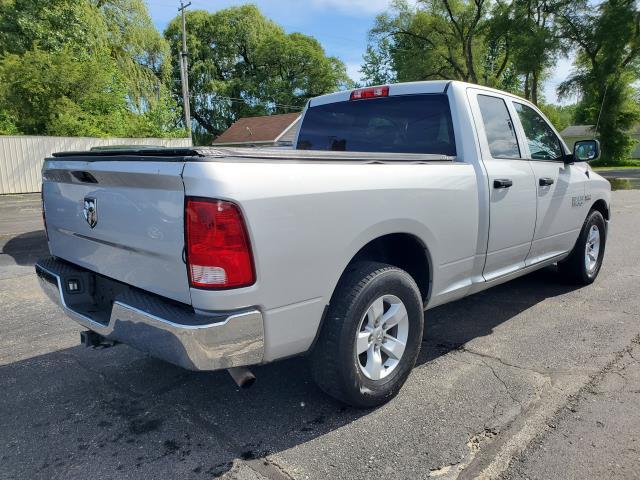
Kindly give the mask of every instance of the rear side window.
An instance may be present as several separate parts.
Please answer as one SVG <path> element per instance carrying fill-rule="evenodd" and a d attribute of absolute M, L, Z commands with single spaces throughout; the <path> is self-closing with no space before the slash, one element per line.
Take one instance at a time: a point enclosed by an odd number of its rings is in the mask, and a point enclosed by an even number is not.
<path fill-rule="evenodd" d="M 514 127 L 505 102 L 500 98 L 484 95 L 478 95 L 477 97 L 483 121 L 491 156 L 495 158 L 521 158 Z"/>
<path fill-rule="evenodd" d="M 443 94 L 424 94 L 399 96 L 332 103 L 308 108 L 299 132 L 297 148 L 305 150 L 320 150 L 435 154 L 455 156 L 456 151 L 449 104 L 447 96 Z"/>

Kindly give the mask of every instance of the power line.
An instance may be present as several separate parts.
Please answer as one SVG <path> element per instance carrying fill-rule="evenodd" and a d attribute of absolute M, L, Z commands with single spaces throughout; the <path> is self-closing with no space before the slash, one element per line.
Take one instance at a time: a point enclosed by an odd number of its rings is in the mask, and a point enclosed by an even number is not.
<path fill-rule="evenodd" d="M 215 95 L 212 95 L 216 98 L 230 101 L 236 103 L 242 103 L 250 105 L 252 103 L 257 105 L 268 106 L 273 106 L 300 110 L 300 111 L 304 109 L 304 107 L 293 105 L 281 104 L 273 102 L 265 101 L 252 101 L 245 99 L 235 97 L 221 96 L 213 94 Z"/>
<path fill-rule="evenodd" d="M 271 102 L 267 100 L 260 100 L 248 99 L 237 97 L 233 97 L 215 94 L 216 93 L 209 93 L 208 95 L 212 96 L 219 99 L 226 100 L 237 103 L 251 104 L 255 104 L 265 106 L 272 106 L 288 108 L 302 110 L 305 108 L 303 106 L 295 105 L 283 104 L 275 102 Z M 190 98 L 194 98 L 199 94 L 190 93 Z M 309 98 L 302 98 L 305 104 Z M 175 78 L 172 82 L 178 82 Z"/>

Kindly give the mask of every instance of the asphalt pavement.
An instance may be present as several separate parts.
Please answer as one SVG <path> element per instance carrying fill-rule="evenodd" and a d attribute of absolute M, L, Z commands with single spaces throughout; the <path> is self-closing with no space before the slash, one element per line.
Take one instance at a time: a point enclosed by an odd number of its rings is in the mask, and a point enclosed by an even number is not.
<path fill-rule="evenodd" d="M 255 368 L 258 380 L 252 389 L 239 391 L 226 372 L 191 373 L 149 357 L 123 345 L 96 351 L 79 346 L 79 326 L 67 318 L 39 290 L 32 263 L 47 250 L 41 226 L 39 195 L 0 196 L 0 472 L 0 479 L 150 479 L 154 478 L 313 479 L 345 479 L 504 478 L 509 479 L 640 478 L 640 190 L 614 191 L 611 229 L 603 268 L 595 284 L 580 289 L 560 281 L 553 267 L 428 312 L 425 338 L 416 368 L 398 397 L 378 410 L 358 410 L 346 407 L 324 395 L 312 384 L 304 357 Z"/>

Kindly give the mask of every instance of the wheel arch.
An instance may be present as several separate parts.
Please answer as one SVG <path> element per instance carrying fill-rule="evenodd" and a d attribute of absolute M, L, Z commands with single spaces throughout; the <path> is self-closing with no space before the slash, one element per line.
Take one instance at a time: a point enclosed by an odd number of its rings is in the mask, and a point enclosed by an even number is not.
<path fill-rule="evenodd" d="M 368 240 L 343 261 L 343 266 L 338 277 L 332 283 L 332 288 L 324 308 L 315 336 L 306 353 L 313 351 L 323 328 L 331 300 L 340 287 L 341 281 L 354 263 L 362 260 L 377 261 L 393 265 L 406 271 L 414 280 L 418 286 L 424 307 L 426 306 L 431 295 L 433 282 L 433 258 L 430 250 L 426 244 L 418 235 L 404 231 L 398 231 L 387 233 L 379 234 Z M 413 257 L 414 261 L 416 256 L 419 261 L 409 262 Z"/>
<path fill-rule="evenodd" d="M 597 199 L 592 205 L 590 211 L 593 210 L 599 211 L 607 221 L 610 219 L 610 214 L 609 207 L 607 203 L 604 199 Z"/>
<path fill-rule="evenodd" d="M 376 261 L 389 264 L 405 270 L 414 280 L 419 288 L 422 300 L 425 305 L 430 297 L 433 280 L 433 271 L 431 254 L 424 242 L 416 235 L 404 232 L 397 232 L 382 235 L 370 240 L 355 253 L 341 273 L 341 279 L 348 270 L 350 266 L 359 261 Z M 339 280 L 334 289 L 333 294 L 340 284 Z"/>

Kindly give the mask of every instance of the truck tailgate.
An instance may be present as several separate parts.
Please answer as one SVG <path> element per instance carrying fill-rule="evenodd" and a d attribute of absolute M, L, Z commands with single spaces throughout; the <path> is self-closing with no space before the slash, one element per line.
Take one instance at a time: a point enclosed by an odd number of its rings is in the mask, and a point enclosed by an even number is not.
<path fill-rule="evenodd" d="M 62 158 L 46 160 L 43 169 L 43 194 L 50 251 L 52 255 L 128 284 L 187 304 L 191 303 L 186 267 L 183 261 L 184 235 L 184 189 L 181 174 L 185 162 L 146 159 L 142 161 L 111 161 L 99 158 L 94 161 L 81 161 Z"/>

